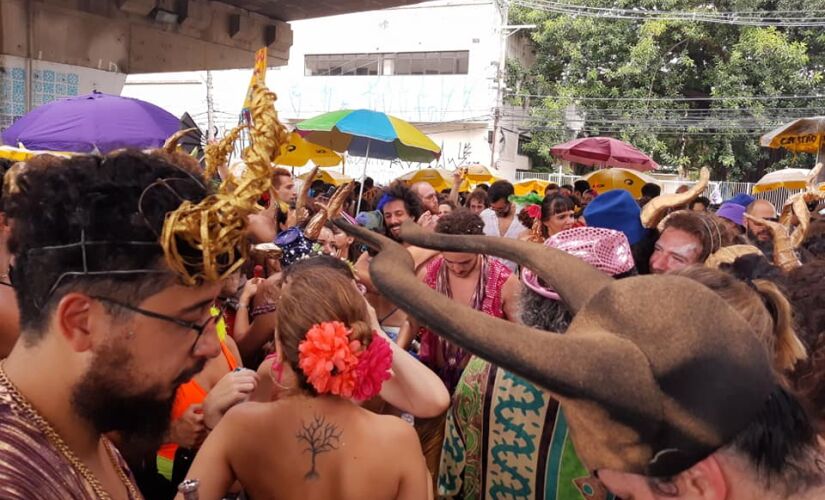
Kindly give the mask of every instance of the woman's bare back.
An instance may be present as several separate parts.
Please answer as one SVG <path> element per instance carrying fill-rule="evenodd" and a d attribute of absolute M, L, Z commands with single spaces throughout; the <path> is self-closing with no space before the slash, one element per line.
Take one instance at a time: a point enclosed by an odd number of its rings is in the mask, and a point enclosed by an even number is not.
<path fill-rule="evenodd" d="M 430 497 L 431 488 L 425 462 L 418 439 L 413 427 L 397 417 L 377 415 L 337 397 L 308 397 L 296 396 L 272 403 L 248 403 L 233 409 L 216 430 L 224 435 L 222 440 L 229 468 L 252 499 L 396 499 L 425 499 Z M 208 474 L 213 464 L 204 464 L 202 469 L 197 458 L 188 477 L 196 477 L 199 469 Z M 211 462 L 212 451 L 207 451 L 205 458 Z"/>

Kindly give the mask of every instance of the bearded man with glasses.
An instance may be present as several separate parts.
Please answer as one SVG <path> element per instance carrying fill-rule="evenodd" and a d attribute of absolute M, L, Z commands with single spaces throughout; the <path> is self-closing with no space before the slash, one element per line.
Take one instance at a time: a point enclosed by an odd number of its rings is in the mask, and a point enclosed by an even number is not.
<path fill-rule="evenodd" d="M 27 165 L 14 180 L 14 189 L 5 201 L 7 216 L 14 222 L 9 246 L 16 263 L 12 275 L 20 312 L 20 338 L 8 358 L 0 364 L 0 498 L 140 499 L 127 465 L 105 434 L 116 433 L 124 442 L 161 440 L 168 427 L 176 390 L 222 350 L 214 326 L 221 316 L 212 309 L 222 282 L 204 279 L 185 284 L 164 258 L 161 236 L 166 217 L 187 201 L 197 204 L 209 194 L 198 169 L 168 155 L 123 152 L 104 157 L 76 157 L 52 166 Z M 179 236 L 174 242 L 188 272 L 194 276 L 202 265 L 204 251 Z M 229 258 L 219 263 L 227 269 L 233 264 Z"/>

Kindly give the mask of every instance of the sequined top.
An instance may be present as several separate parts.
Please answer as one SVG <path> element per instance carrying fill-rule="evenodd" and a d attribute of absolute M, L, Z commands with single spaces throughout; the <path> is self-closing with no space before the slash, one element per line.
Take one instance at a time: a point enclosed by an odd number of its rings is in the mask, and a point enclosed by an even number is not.
<path fill-rule="evenodd" d="M 22 397 L 14 388 L 0 381 L 0 498 L 7 500 L 53 499 L 70 500 L 93 500 L 98 498 L 92 486 L 52 443 L 30 414 L 32 410 L 19 402 Z M 112 444 L 107 442 L 124 473 L 131 479 L 131 474 L 125 462 Z"/>

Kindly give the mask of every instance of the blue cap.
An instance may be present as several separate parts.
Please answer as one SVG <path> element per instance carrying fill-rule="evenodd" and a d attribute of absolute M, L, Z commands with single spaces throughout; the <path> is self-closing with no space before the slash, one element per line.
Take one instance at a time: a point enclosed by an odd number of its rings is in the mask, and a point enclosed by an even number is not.
<path fill-rule="evenodd" d="M 716 215 L 720 217 L 728 220 L 740 226 L 744 226 L 744 215 L 746 208 L 745 206 L 734 203 L 731 201 L 722 204 L 716 212 Z"/>
<path fill-rule="evenodd" d="M 642 225 L 640 217 L 641 209 L 628 191 L 618 189 L 605 192 L 593 199 L 584 210 L 583 214 L 588 226 L 605 228 L 623 232 L 631 245 L 637 243 L 645 236 L 646 230 Z"/>
<path fill-rule="evenodd" d="M 736 195 L 732 198 L 726 201 L 724 204 L 731 203 L 745 207 L 749 206 L 755 199 L 751 196 L 745 193 L 741 193 Z"/>

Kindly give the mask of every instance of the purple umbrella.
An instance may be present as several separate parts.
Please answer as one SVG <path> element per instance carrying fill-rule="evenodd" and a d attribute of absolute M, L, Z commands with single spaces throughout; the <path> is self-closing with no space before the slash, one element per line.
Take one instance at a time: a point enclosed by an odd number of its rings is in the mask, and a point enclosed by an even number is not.
<path fill-rule="evenodd" d="M 19 119 L 2 134 L 3 143 L 16 146 L 20 144 L 31 150 L 61 151 L 85 153 L 95 152 L 106 153 L 121 148 L 149 148 L 163 146 L 164 140 L 180 129 L 180 121 L 173 115 L 159 107 L 140 100 L 95 92 L 91 94 L 58 100 L 38 107 Z"/>

